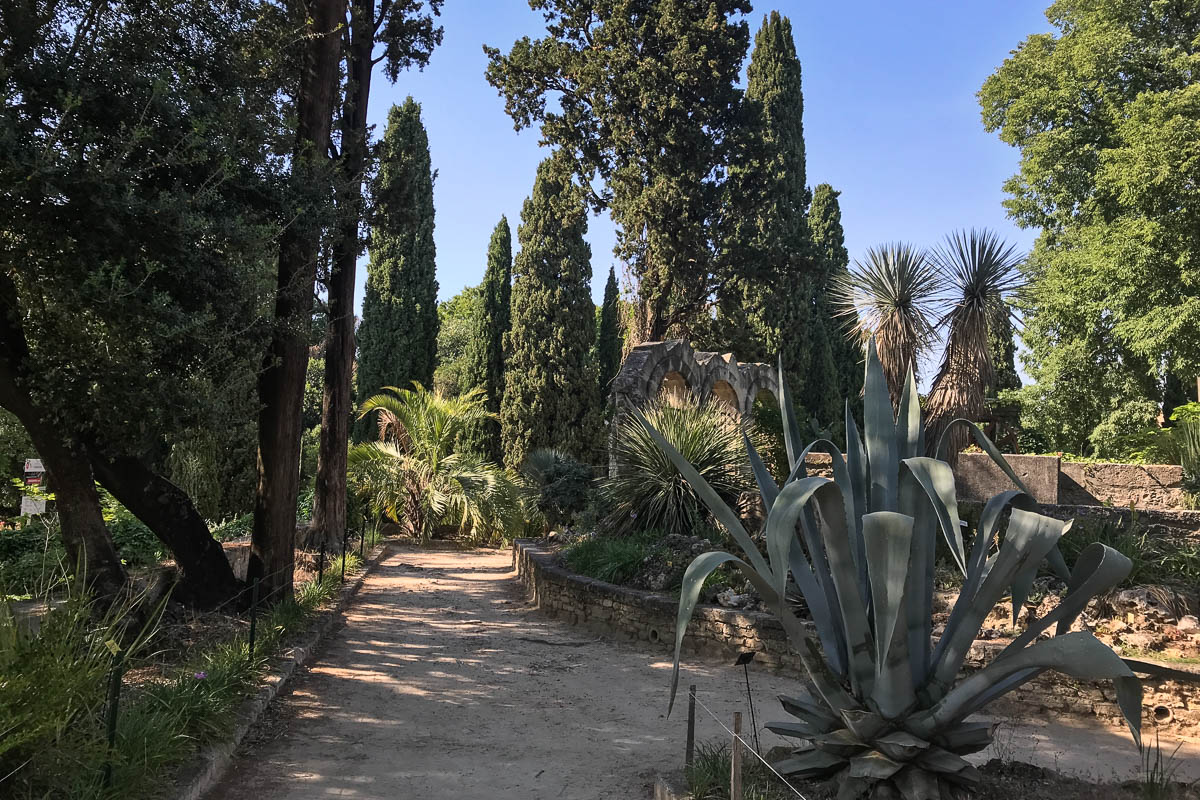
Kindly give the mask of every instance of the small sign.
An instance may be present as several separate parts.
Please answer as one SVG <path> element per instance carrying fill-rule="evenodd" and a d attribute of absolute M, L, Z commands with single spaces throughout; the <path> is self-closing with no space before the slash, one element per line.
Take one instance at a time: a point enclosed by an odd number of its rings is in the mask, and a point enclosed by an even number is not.
<path fill-rule="evenodd" d="M 24 495 L 21 499 L 20 511 L 19 512 L 21 516 L 29 516 L 43 514 L 46 510 L 46 500 L 42 499 L 35 499 Z"/>
<path fill-rule="evenodd" d="M 25 460 L 24 472 L 29 473 L 41 473 L 45 472 L 42 460 L 31 458 Z"/>

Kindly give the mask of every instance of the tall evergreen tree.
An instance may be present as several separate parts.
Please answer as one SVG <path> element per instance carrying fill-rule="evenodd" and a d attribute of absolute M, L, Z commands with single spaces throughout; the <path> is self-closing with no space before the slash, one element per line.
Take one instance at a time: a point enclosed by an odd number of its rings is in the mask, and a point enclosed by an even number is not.
<path fill-rule="evenodd" d="M 597 328 L 596 347 L 596 367 L 598 374 L 600 403 L 602 407 L 606 403 L 610 390 L 610 385 L 620 368 L 623 345 L 619 316 L 619 290 L 614 268 L 610 268 Z"/>
<path fill-rule="evenodd" d="M 734 329 L 729 342 L 747 352 L 737 352 L 740 358 L 772 361 L 779 355 L 795 398 L 805 397 L 804 385 L 810 366 L 810 322 L 815 274 L 805 217 L 811 199 L 806 180 L 801 64 L 797 58 L 790 20 L 773 11 L 759 28 L 747 73 L 748 83 L 742 110 L 743 123 L 737 136 L 738 154 L 729 174 L 727 214 L 723 223 L 723 257 L 730 275 L 722 305 Z"/>
<path fill-rule="evenodd" d="M 480 288 L 481 306 L 474 322 L 474 329 L 468 352 L 467 385 L 482 388 L 485 395 L 485 404 L 488 411 L 499 415 L 504 386 L 504 374 L 505 362 L 504 339 L 510 328 L 511 316 L 512 264 L 511 230 L 507 218 L 503 215 L 494 230 L 489 243 L 485 276 Z M 487 420 L 468 431 L 469 447 L 497 463 L 501 458 L 499 420 Z"/>
<path fill-rule="evenodd" d="M 838 192 L 828 184 L 821 184 L 815 187 L 808 215 L 808 224 L 815 262 L 818 266 L 813 319 L 822 328 L 829 347 L 829 356 L 836 379 L 829 377 L 825 367 L 817 365 L 812 366 L 813 382 L 836 388 L 839 406 L 847 398 L 855 409 L 860 408 L 864 373 L 862 348 L 853 326 L 847 321 L 836 316 L 830 294 L 832 286 L 848 271 L 849 256 L 845 246 Z M 841 411 L 839 407 L 836 419 L 840 419 Z"/>
<path fill-rule="evenodd" d="M 1015 362 L 1016 346 L 1010 308 L 1005 304 L 996 308 L 988 324 L 988 343 L 993 365 L 993 377 L 987 388 L 986 397 L 995 399 L 1002 391 L 1020 389 L 1022 384 Z"/>
<path fill-rule="evenodd" d="M 375 204 L 369 247 L 369 261 L 362 321 L 358 332 L 359 354 L 357 385 L 360 402 L 377 393 L 385 386 L 407 387 L 414 381 L 431 386 L 435 366 L 438 325 L 435 267 L 433 183 L 436 176 L 431 167 L 427 133 L 422 122 L 420 105 L 409 96 L 403 105 L 391 107 L 385 132 L 380 144 L 379 169 L 373 188 Z M 360 423 L 359 436 L 369 433 L 370 423 Z"/>
<path fill-rule="evenodd" d="M 594 307 L 590 295 L 590 248 L 584 238 L 587 228 L 587 214 L 580 191 L 557 160 L 550 158 L 540 163 L 531 196 L 524 203 L 518 236 L 521 248 L 515 260 L 511 310 L 512 327 L 506 341 L 507 359 L 501 413 L 502 439 L 505 465 L 516 468 L 532 449 L 554 446 L 582 459 L 591 459 L 600 432 L 595 399 L 596 376 L 589 357 L 594 338 Z"/>

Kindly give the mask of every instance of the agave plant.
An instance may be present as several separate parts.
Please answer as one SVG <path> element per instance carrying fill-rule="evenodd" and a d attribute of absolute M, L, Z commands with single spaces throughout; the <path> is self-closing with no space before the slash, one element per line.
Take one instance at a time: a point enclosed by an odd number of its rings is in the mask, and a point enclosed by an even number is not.
<path fill-rule="evenodd" d="M 744 551 L 744 558 L 723 551 L 698 555 L 684 575 L 678 612 L 671 704 L 676 696 L 681 643 L 705 578 L 721 564 L 732 564 L 746 576 L 781 622 L 808 676 L 808 695 L 779 698 L 791 720 L 766 724 L 767 729 L 798 742 L 791 754 L 773 766 L 784 775 L 800 778 L 838 776 L 842 800 L 859 797 L 934 800 L 960 795 L 981 777 L 965 757 L 990 745 L 994 727 L 969 718 L 992 701 L 1051 668 L 1081 679 L 1112 679 L 1120 707 L 1136 740 L 1140 742 L 1141 686 L 1126 663 L 1090 633 L 1069 630 L 1091 597 L 1120 583 L 1132 565 L 1121 553 L 1098 543 L 1084 549 L 1069 574 L 1056 545 L 1070 524 L 1036 513 L 1032 497 L 990 441 L 971 422 L 960 420 L 1018 487 L 987 501 L 968 546 L 960 526 L 952 471 L 943 458 L 922 457 L 924 433 L 915 382 L 909 371 L 897 414 L 893 412 L 882 367 L 872 340 L 867 349 L 863 437 L 847 412 L 845 457 L 831 441 L 819 440 L 802 449 L 791 403 L 781 377 L 781 402 L 790 473 L 782 488 L 771 479 L 750 443 L 746 444 L 767 512 L 764 556 L 733 512 L 676 450 L 654 431 L 657 442 Z M 983 621 L 1001 599 L 1011 592 L 1014 624 L 1040 565 L 1046 561 L 1069 581 L 1059 606 L 1033 622 L 986 667 L 960 680 L 963 663 Z M 965 580 L 941 637 L 932 636 L 935 547 L 940 536 Z M 813 450 L 831 454 L 834 479 L 805 476 L 804 457 Z M 786 596 L 798 590 L 811 612 L 811 626 L 797 616 Z M 1007 528 L 996 544 L 1007 511 Z"/>

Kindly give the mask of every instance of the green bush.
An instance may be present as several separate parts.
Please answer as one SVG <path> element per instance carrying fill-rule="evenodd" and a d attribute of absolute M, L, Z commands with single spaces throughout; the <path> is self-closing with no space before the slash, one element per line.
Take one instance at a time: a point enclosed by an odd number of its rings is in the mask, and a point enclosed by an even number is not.
<path fill-rule="evenodd" d="M 1157 423 L 1158 405 L 1150 400 L 1136 400 L 1125 403 L 1108 415 L 1089 435 L 1089 441 L 1097 458 L 1112 460 L 1125 460 L 1137 458 L 1154 446 L 1159 430 Z"/>
<path fill-rule="evenodd" d="M 706 525 L 709 514 L 696 492 L 654 440 L 642 419 L 631 413 L 618 422 L 612 453 L 618 465 L 617 476 L 608 478 L 602 485 L 602 491 L 612 507 L 602 526 L 605 531 L 619 535 L 628 535 L 638 531 L 657 530 L 665 534 L 691 535 Z M 754 486 L 741 428 L 725 405 L 713 398 L 698 402 L 689 396 L 669 396 L 643 409 L 644 418 L 691 463 L 724 502 L 735 506 L 739 496 Z"/>
<path fill-rule="evenodd" d="M 659 537 L 655 533 L 616 537 L 601 535 L 584 538 L 565 549 L 563 555 L 566 565 L 576 573 L 615 584 L 627 584 L 638 572 L 646 558 L 651 554 Z"/>
<path fill-rule="evenodd" d="M 573 525 L 577 517 L 584 512 L 592 498 L 594 481 L 591 467 L 581 463 L 565 453 L 554 449 L 547 448 L 532 451 L 521 465 L 519 472 L 524 481 L 527 506 L 542 516 L 548 529 L 559 528 Z"/>

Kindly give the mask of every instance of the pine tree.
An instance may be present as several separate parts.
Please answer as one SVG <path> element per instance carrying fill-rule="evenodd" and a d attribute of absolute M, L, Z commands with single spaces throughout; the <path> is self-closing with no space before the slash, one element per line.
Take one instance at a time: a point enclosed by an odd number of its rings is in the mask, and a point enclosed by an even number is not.
<path fill-rule="evenodd" d="M 815 289 L 814 318 L 823 329 L 829 346 L 831 363 L 834 371 L 831 377 L 819 363 L 811 366 L 814 381 L 829 387 L 829 391 L 836 391 L 839 408 L 835 419 L 841 419 L 841 404 L 847 398 L 855 409 L 861 407 L 861 395 L 863 379 L 863 352 L 855 333 L 847 321 L 834 315 L 830 294 L 831 287 L 848 269 L 849 256 L 845 246 L 838 192 L 828 184 L 821 184 L 814 188 L 812 202 L 808 215 L 808 225 L 815 259 L 820 268 Z"/>
<path fill-rule="evenodd" d="M 373 185 L 375 210 L 372 221 L 363 316 L 358 333 L 359 355 L 356 392 L 360 402 L 379 392 L 385 386 L 407 387 L 414 381 L 430 386 L 433 378 L 438 327 L 435 263 L 433 186 L 435 175 L 431 168 L 427 134 L 421 120 L 421 107 L 409 96 L 403 105 L 390 108 L 387 127 L 380 146 L 378 174 Z M 360 423 L 359 437 L 370 434 L 369 423 Z"/>
<path fill-rule="evenodd" d="M 723 257 L 731 278 L 723 307 L 733 327 L 728 337 L 745 351 L 736 353 L 741 359 L 770 360 L 781 357 L 790 388 L 796 398 L 804 397 L 804 381 L 809 368 L 809 347 L 814 271 L 805 216 L 810 198 L 806 178 L 801 65 L 797 57 L 789 19 L 773 11 L 759 29 L 748 69 L 742 128 L 738 133 L 739 157 L 731 170 Z"/>
<path fill-rule="evenodd" d="M 619 290 L 614 268 L 610 267 L 610 272 L 607 281 L 597 329 L 596 348 L 596 363 L 599 385 L 599 398 L 602 408 L 607 401 L 612 383 L 620 367 L 623 345 L 618 314 Z"/>
<path fill-rule="evenodd" d="M 505 353 L 504 339 L 510 328 L 512 261 L 511 230 L 506 217 L 502 216 L 494 230 L 489 243 L 485 276 L 480 288 L 481 306 L 475 321 L 473 335 L 468 351 L 467 386 L 483 388 L 487 410 L 499 415 L 504 386 Z M 474 428 L 468 433 L 468 447 L 489 459 L 498 462 L 501 458 L 499 420 L 489 420 Z"/>
<path fill-rule="evenodd" d="M 511 307 L 512 326 L 506 344 L 505 389 L 501 405 L 501 426 L 505 465 L 516 468 L 532 449 L 555 446 L 580 459 L 593 459 L 599 434 L 599 419 L 595 399 L 596 374 L 588 355 L 595 338 L 594 307 L 590 295 L 590 248 L 584 239 L 587 228 L 587 215 L 579 189 L 571 181 L 564 169 L 551 158 L 540 163 L 532 194 L 524 203 L 518 235 L 521 248 L 515 260 Z"/>

